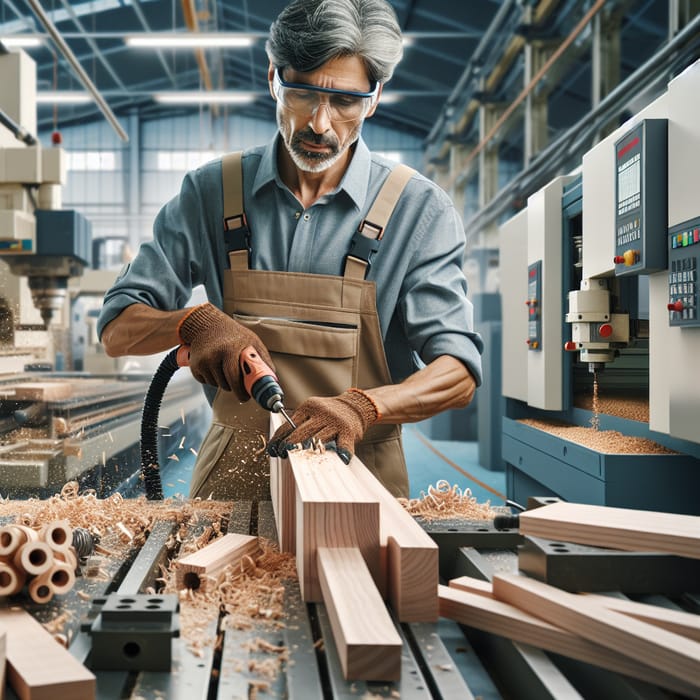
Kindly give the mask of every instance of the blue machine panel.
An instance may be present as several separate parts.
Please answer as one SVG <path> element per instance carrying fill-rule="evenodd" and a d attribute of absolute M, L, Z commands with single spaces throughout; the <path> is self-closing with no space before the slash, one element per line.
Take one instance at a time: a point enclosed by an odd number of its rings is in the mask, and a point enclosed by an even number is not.
<path fill-rule="evenodd" d="M 669 299 L 667 307 L 669 312 L 669 322 L 670 326 L 695 327 L 700 326 L 700 316 L 698 308 L 698 271 L 700 267 L 700 217 L 693 219 L 668 229 L 669 285 Z"/>
<path fill-rule="evenodd" d="M 542 261 L 539 260 L 528 266 L 528 298 L 526 302 L 528 309 L 528 336 L 527 343 L 529 351 L 534 351 L 541 352 L 542 347 L 542 312 L 541 308 L 542 290 Z"/>
<path fill-rule="evenodd" d="M 666 269 L 667 265 L 665 234 L 667 223 L 667 154 L 668 148 L 667 119 L 648 119 L 642 121 L 615 143 L 616 186 L 615 239 L 615 274 L 619 276 L 645 274 Z"/>

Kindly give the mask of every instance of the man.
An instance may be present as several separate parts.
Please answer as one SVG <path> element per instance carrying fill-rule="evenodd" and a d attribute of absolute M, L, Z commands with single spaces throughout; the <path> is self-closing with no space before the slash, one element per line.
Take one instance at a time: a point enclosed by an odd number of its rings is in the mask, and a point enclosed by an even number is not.
<path fill-rule="evenodd" d="M 471 329 L 472 312 L 462 268 L 465 239 L 461 221 L 446 193 L 422 176 L 370 153 L 360 136 L 363 120 L 371 117 L 402 53 L 401 33 L 392 7 L 384 0 L 293 0 L 272 25 L 267 43 L 269 87 L 276 106 L 279 132 L 271 143 L 210 163 L 186 175 L 179 195 L 165 205 L 156 218 L 153 241 L 143 244 L 138 254 L 107 294 L 97 328 L 109 356 L 156 353 L 182 343 L 190 346 L 190 369 L 212 403 L 213 423 L 200 449 L 191 487 L 191 496 L 256 499 L 269 497 L 265 447 L 269 414 L 247 398 L 240 366 L 241 351 L 251 346 L 278 375 L 296 430 L 284 424 L 269 443 L 273 455 L 313 439 L 330 447 L 347 463 L 354 451 L 395 496 L 408 496 L 408 483 L 399 426 L 468 404 L 480 379 L 481 338 Z M 209 302 L 192 308 L 183 308 L 196 284 L 204 284 Z"/>

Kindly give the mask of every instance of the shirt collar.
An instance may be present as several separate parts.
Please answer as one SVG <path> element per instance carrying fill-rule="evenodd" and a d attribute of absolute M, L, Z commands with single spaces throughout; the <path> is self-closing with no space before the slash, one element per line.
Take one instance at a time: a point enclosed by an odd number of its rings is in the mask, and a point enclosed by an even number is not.
<path fill-rule="evenodd" d="M 363 140 L 360 136 L 355 145 L 355 152 L 345 173 L 336 191 L 344 191 L 352 199 L 358 210 L 362 210 L 366 198 L 369 181 L 371 162 L 371 153 Z M 284 187 L 277 168 L 276 150 L 278 142 L 282 148 L 279 133 L 265 146 L 253 185 L 253 196 L 257 194 L 261 188 L 274 181 L 279 187 Z"/>

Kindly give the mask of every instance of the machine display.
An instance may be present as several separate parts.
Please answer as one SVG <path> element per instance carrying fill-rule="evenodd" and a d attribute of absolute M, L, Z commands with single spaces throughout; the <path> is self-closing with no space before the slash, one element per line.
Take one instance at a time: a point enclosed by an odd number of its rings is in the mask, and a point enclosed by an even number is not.
<path fill-rule="evenodd" d="M 616 174 L 615 181 L 615 255 L 613 260 L 616 275 L 645 274 L 666 268 L 666 248 L 663 233 L 667 225 L 667 121 L 663 119 L 645 119 L 615 143 Z"/>

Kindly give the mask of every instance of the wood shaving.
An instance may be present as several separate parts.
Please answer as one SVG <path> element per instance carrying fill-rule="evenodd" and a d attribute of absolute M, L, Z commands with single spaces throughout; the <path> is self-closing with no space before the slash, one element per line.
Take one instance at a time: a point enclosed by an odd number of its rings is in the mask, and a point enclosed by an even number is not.
<path fill-rule="evenodd" d="M 426 520 L 434 520 L 458 518 L 473 520 L 492 520 L 496 513 L 490 506 L 490 500 L 480 504 L 468 488 L 462 489 L 457 485 L 452 486 L 445 480 L 440 480 L 434 485 L 429 485 L 427 493 L 422 490 L 420 498 L 410 499 L 401 498 L 397 499 L 412 516 L 420 516 Z"/>
<path fill-rule="evenodd" d="M 552 421 L 544 421 L 533 419 L 522 419 L 518 422 L 548 433 L 560 438 L 606 454 L 677 454 L 676 452 L 646 438 L 626 436 L 617 431 L 609 430 L 600 431 L 590 428 Z"/>

